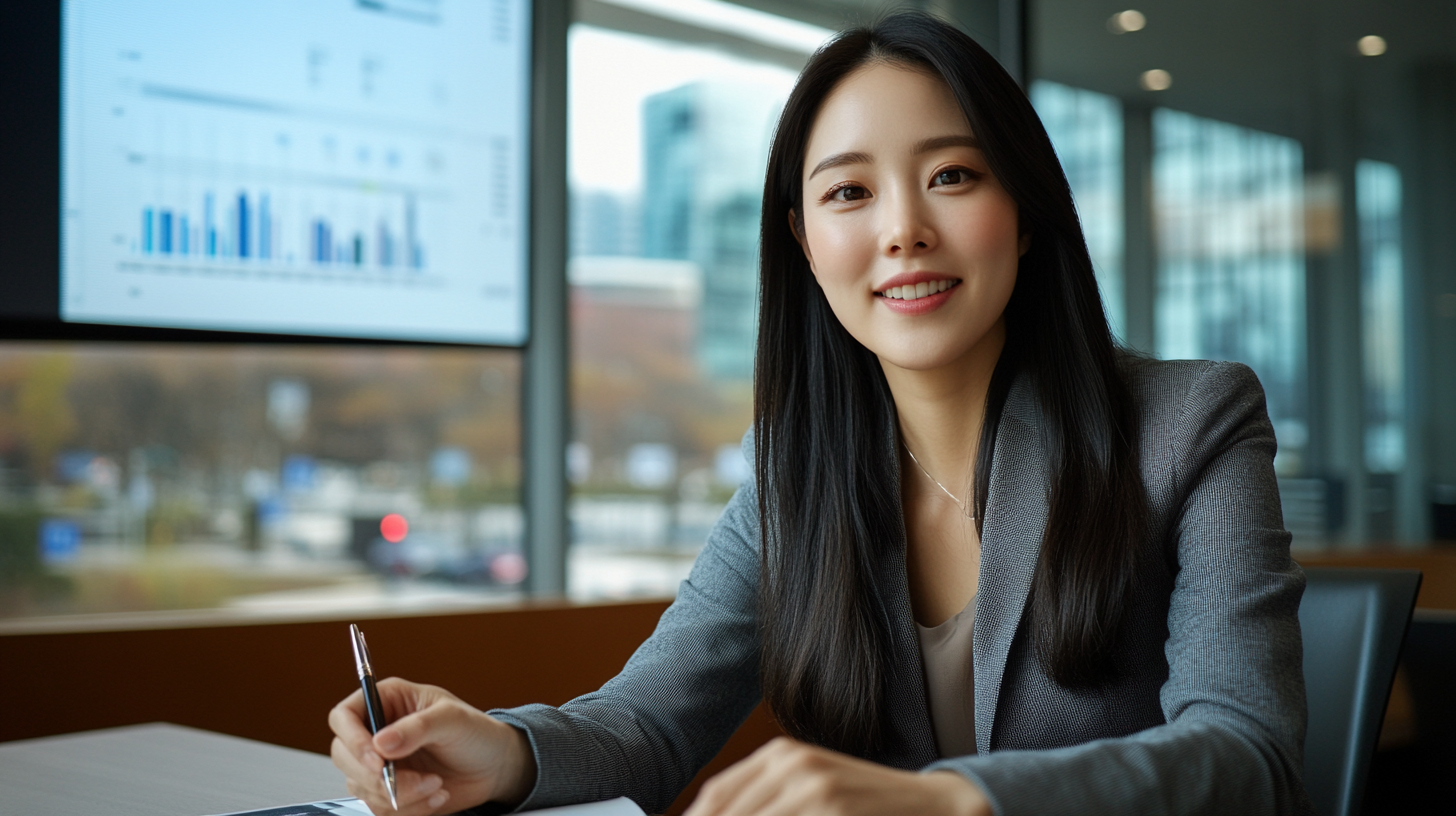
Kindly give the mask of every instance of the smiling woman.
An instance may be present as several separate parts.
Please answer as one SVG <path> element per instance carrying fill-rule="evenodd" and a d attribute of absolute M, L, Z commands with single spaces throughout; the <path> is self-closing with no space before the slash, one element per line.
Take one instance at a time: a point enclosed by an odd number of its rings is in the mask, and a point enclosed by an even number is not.
<path fill-rule="evenodd" d="M 986 158 L 945 82 L 929 72 L 890 63 L 871 64 L 847 77 L 824 102 L 807 147 L 802 214 L 791 217 L 791 226 L 803 222 L 798 237 L 815 277 L 837 317 L 854 338 L 895 367 L 922 371 L 965 356 L 976 343 L 990 343 L 983 357 L 995 362 L 1002 341 L 1001 316 L 1015 283 L 1017 267 L 1030 237 L 1019 232 L 1017 206 L 988 168 Z"/>
<path fill-rule="evenodd" d="M 984 50 L 925 18 L 896 18 L 877 31 L 850 32 L 807 68 L 785 111 L 770 166 L 765 212 L 762 331 L 760 335 L 755 428 L 761 480 L 770 507 L 813 506 L 811 513 L 765 514 L 766 541 L 816 541 L 815 546 L 767 548 L 774 567 L 765 573 L 765 694 L 789 732 L 855 753 L 891 741 L 875 676 L 892 670 L 884 652 L 876 653 L 875 608 L 853 609 L 877 598 L 874 576 L 852 569 L 830 581 L 811 564 L 838 550 L 840 563 L 872 565 L 892 558 L 901 516 L 905 524 L 904 564 L 916 623 L 937 625 L 967 608 L 979 585 L 980 543 L 1001 416 L 1015 380 L 1036 404 L 1049 463 L 1047 521 L 1030 606 L 1037 656 L 1065 687 L 1089 687 L 1107 679 L 1146 521 L 1147 499 L 1138 473 L 1134 408 L 1116 356 L 1072 203 L 1050 144 L 1025 97 Z M 823 639 L 790 634 L 837 604 L 845 610 Z M 878 475 L 912 465 L 928 479 L 907 479 L 887 498 Z M 975 524 L 943 500 L 964 494 Z M 870 518 L 860 529 L 834 519 Z M 809 382 L 822 400 L 795 392 Z M 826 485 L 817 497 L 802 492 L 805 485 Z M 778 212 L 791 230 L 771 229 Z"/>
<path fill-rule="evenodd" d="M 1304 578 L 1289 556 L 1272 466 L 1274 442 L 1258 381 L 1240 364 L 1144 361 L 1114 346 L 1066 179 L 1030 102 L 995 60 L 962 32 L 925 14 L 901 14 L 841 35 L 811 58 L 781 115 L 769 161 L 761 225 L 760 320 L 754 386 L 754 428 L 744 442 L 756 474 L 732 499 L 673 605 L 618 678 L 567 705 L 477 712 L 444 691 L 393 679 L 379 687 L 397 721 L 370 739 L 357 697 L 334 709 L 335 757 L 355 792 L 382 811 L 381 762 L 398 761 L 403 813 L 444 812 L 492 799 L 531 808 L 627 795 L 652 812 L 668 805 L 762 698 L 789 735 L 708 782 L 690 815 L 1307 812 L 1299 770 L 1305 719 L 1297 609 Z"/>

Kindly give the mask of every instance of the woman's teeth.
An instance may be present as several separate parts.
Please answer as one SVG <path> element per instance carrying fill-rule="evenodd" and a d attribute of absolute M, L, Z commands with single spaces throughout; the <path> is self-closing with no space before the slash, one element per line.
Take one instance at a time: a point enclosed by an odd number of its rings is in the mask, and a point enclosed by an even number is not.
<path fill-rule="evenodd" d="M 948 279 L 889 288 L 882 293 L 884 297 L 905 300 L 914 300 L 945 291 L 955 285 L 958 281 Z"/>

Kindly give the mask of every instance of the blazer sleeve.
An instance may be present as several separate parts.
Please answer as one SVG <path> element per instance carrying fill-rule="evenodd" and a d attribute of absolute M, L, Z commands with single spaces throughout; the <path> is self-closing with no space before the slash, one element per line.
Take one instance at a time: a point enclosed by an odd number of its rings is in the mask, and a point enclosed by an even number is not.
<path fill-rule="evenodd" d="M 1304 574 L 1291 558 L 1272 463 L 1276 445 L 1261 386 L 1250 368 L 1223 362 L 1206 368 L 1189 390 L 1174 431 L 1175 488 L 1184 498 L 1170 523 L 1178 568 L 1170 603 L 1165 653 L 1170 673 L 1159 695 L 1166 723 L 1131 735 L 1046 751 L 1008 751 L 942 760 L 924 770 L 953 770 L 973 780 L 988 794 L 998 815 L 1065 813 L 1211 814 L 1306 813 L 1311 809 L 1301 781 L 1306 712 L 1298 608 L 1304 586 Z"/>
<path fill-rule="evenodd" d="M 713 529 L 689 576 L 648 640 L 633 655 L 622 672 L 597 691 L 579 697 L 558 708 L 537 704 L 487 712 L 493 717 L 526 731 L 538 768 L 536 786 L 520 809 L 524 810 L 627 796 L 649 813 L 663 812 L 739 727 L 760 700 L 759 637 L 756 616 L 759 561 L 757 495 L 751 479 L 738 490 Z"/>

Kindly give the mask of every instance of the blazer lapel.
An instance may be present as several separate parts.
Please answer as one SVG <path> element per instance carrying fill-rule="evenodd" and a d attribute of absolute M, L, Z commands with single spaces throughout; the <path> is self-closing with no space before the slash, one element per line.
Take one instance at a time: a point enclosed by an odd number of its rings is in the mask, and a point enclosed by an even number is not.
<path fill-rule="evenodd" d="M 990 752 L 997 706 L 1006 664 L 1031 588 L 1047 518 L 1049 480 L 1040 414 L 1028 376 L 1022 375 L 1013 382 L 997 432 L 982 535 L 981 565 L 973 636 L 976 740 L 978 754 Z"/>

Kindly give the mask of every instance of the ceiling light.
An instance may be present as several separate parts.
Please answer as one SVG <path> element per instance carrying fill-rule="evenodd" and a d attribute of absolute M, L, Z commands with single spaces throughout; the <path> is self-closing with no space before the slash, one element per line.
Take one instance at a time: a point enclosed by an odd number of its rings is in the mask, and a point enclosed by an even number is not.
<path fill-rule="evenodd" d="M 1129 9 L 1112 15 L 1107 22 L 1107 28 L 1114 34 L 1122 34 L 1142 30 L 1146 25 L 1146 16 L 1141 12 L 1133 9 Z"/>
<path fill-rule="evenodd" d="M 1378 56 L 1384 54 L 1387 49 L 1387 44 L 1384 38 L 1377 35 L 1367 35 L 1359 39 L 1357 43 L 1357 47 L 1360 53 L 1365 56 Z"/>
<path fill-rule="evenodd" d="M 1167 71 L 1162 69 L 1154 69 L 1144 72 L 1141 76 L 1141 85 L 1145 90 L 1156 91 L 1160 91 L 1165 90 L 1171 86 L 1172 82 L 1171 74 Z"/>

